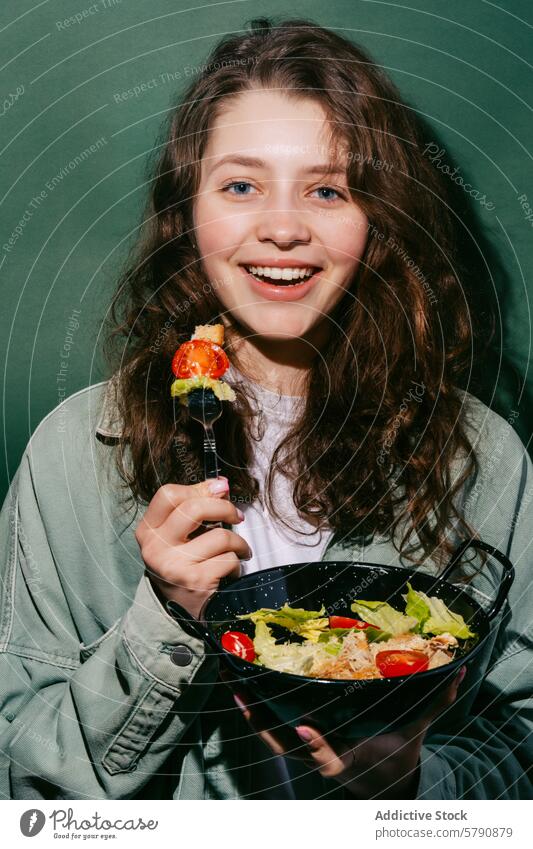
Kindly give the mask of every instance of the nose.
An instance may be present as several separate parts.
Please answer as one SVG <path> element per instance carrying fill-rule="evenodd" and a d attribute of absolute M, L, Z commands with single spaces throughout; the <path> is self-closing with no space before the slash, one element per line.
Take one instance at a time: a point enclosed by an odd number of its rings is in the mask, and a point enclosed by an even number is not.
<path fill-rule="evenodd" d="M 286 248 L 296 243 L 307 243 L 311 241 L 311 233 L 309 225 L 309 214 L 299 208 L 296 201 L 290 197 L 288 192 L 280 184 L 277 189 L 275 182 L 270 196 L 258 215 L 256 223 L 256 234 L 259 242 L 273 242 L 280 247 Z"/>

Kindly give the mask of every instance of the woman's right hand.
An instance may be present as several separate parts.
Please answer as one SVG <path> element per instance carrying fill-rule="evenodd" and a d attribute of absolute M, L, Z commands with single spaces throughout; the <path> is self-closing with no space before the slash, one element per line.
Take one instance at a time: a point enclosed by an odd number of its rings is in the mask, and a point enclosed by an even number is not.
<path fill-rule="evenodd" d="M 197 619 L 206 598 L 216 591 L 221 578 L 228 575 L 240 576 L 240 559 L 248 559 L 253 555 L 246 541 L 235 532 L 221 527 L 207 530 L 193 539 L 188 538 L 206 522 L 220 521 L 233 525 L 240 523 L 244 517 L 235 505 L 224 497 L 230 492 L 227 478 L 219 478 L 192 485 L 164 484 L 153 496 L 143 517 L 137 527 L 135 534 L 150 579 L 160 598 L 177 602 Z"/>

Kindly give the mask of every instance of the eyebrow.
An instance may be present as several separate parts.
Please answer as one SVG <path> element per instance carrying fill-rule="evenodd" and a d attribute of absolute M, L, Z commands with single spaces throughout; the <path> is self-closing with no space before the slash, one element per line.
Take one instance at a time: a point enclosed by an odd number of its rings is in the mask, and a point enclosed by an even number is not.
<path fill-rule="evenodd" d="M 217 169 L 225 164 L 234 164 L 246 167 L 264 168 L 268 167 L 267 163 L 259 158 L 240 155 L 228 155 L 220 159 L 210 170 L 211 175 Z M 332 163 L 320 163 L 303 169 L 303 173 L 312 174 L 332 174 L 345 175 L 347 171 L 343 168 Z"/>

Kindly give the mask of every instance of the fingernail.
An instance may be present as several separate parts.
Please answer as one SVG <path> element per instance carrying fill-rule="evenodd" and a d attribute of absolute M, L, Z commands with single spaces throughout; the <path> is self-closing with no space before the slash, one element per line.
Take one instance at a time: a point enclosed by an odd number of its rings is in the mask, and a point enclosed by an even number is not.
<path fill-rule="evenodd" d="M 458 684 L 460 684 L 463 680 L 465 676 L 467 671 L 466 666 L 462 666 L 458 674 Z"/>
<path fill-rule="evenodd" d="M 296 731 L 299 737 L 305 742 L 309 742 L 312 738 L 312 736 L 309 730 L 305 728 L 301 727 L 296 727 Z"/>
<path fill-rule="evenodd" d="M 242 511 L 238 508 L 236 508 L 236 511 L 238 516 L 241 521 L 244 520 L 244 515 Z"/>
<path fill-rule="evenodd" d="M 243 701 L 237 694 L 233 694 L 233 697 L 236 704 L 239 709 L 243 712 L 247 711 L 247 707 L 246 705 Z"/>
<path fill-rule="evenodd" d="M 220 477 L 218 478 L 209 480 L 208 485 L 209 491 L 213 494 L 220 494 L 229 490 L 229 483 L 226 477 Z"/>

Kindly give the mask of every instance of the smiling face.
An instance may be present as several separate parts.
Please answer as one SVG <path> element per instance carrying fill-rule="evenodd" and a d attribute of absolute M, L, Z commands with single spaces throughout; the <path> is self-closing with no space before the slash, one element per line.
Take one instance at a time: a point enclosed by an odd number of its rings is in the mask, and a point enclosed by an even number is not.
<path fill-rule="evenodd" d="M 201 181 L 193 210 L 195 236 L 203 267 L 222 305 L 252 338 L 256 333 L 264 340 L 308 338 L 339 301 L 354 279 L 367 239 L 367 218 L 349 194 L 345 171 L 346 161 L 335 156 L 325 115 L 318 101 L 290 98 L 279 93 L 259 90 L 241 93 L 227 105 L 210 131 L 209 140 L 201 165 Z M 340 172 L 327 174 L 328 166 L 336 165 Z"/>

